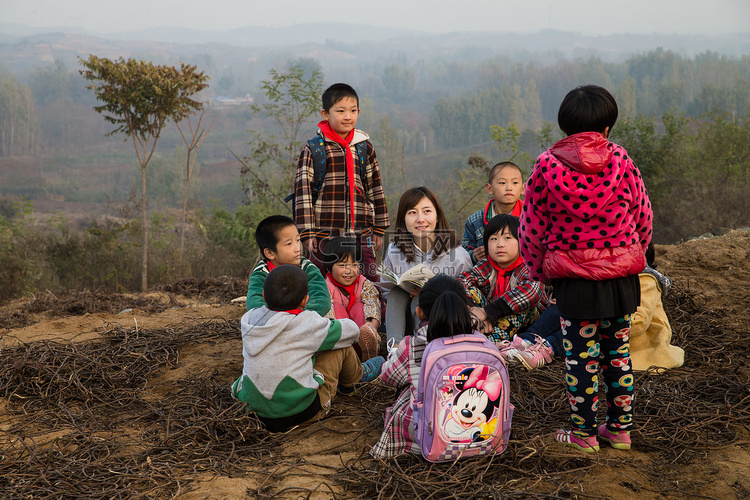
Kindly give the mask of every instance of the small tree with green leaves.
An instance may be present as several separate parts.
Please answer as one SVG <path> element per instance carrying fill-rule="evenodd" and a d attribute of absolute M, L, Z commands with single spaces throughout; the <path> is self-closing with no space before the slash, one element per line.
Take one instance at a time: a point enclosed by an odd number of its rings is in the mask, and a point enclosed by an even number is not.
<path fill-rule="evenodd" d="M 79 58 L 80 64 L 87 69 L 79 71 L 84 79 L 92 82 L 88 87 L 103 104 L 93 108 L 116 128 L 106 135 L 121 133 L 132 139 L 141 169 L 142 189 L 141 209 L 143 238 L 141 288 L 146 291 L 148 283 L 148 232 L 146 184 L 146 168 L 152 157 L 164 126 L 171 120 L 177 123 L 204 106 L 192 97 L 208 86 L 206 82 L 208 78 L 203 72 L 197 72 L 195 66 L 180 64 L 180 68 L 165 66 L 157 66 L 149 62 L 120 58 L 115 61 L 91 55 L 86 60 Z"/>
<path fill-rule="evenodd" d="M 274 69 L 269 70 L 270 80 L 260 81 L 265 98 L 262 103 L 250 105 L 253 113 L 263 115 L 274 120 L 280 131 L 280 136 L 273 133 L 259 133 L 251 130 L 251 153 L 243 159 L 240 174 L 243 187 L 248 196 L 248 204 L 252 201 L 265 201 L 267 206 L 283 206 L 283 199 L 291 190 L 298 159 L 302 144 L 298 139 L 301 129 L 321 108 L 320 98 L 323 90 L 322 73 L 317 67 L 305 69 L 302 63 L 291 65 L 285 73 Z"/>

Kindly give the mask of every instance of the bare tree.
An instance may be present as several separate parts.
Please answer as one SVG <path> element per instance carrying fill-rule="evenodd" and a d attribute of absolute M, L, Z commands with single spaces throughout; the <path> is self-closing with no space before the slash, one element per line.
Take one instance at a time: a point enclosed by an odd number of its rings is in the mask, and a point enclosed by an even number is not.
<path fill-rule="evenodd" d="M 185 229 L 187 209 L 187 201 L 190 181 L 197 155 L 197 151 L 203 141 L 210 131 L 215 121 L 215 115 L 211 123 L 207 128 L 200 128 L 206 111 L 202 109 L 196 125 L 194 129 L 190 114 L 187 119 L 190 135 L 186 135 L 179 123 L 175 123 L 187 148 L 186 172 L 182 211 L 181 228 L 180 253 L 180 267 L 183 263 L 184 251 Z"/>

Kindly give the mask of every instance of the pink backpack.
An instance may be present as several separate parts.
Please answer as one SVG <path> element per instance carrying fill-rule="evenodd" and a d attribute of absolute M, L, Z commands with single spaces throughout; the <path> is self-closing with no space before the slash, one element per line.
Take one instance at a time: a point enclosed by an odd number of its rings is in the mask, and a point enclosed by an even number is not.
<path fill-rule="evenodd" d="M 413 411 L 417 442 L 425 459 L 434 462 L 450 461 L 463 457 L 500 453 L 506 448 L 509 438 L 513 408 L 509 400 L 509 380 L 506 366 L 496 345 L 479 333 L 435 339 L 426 347 L 422 358 L 417 395 L 413 405 Z"/>

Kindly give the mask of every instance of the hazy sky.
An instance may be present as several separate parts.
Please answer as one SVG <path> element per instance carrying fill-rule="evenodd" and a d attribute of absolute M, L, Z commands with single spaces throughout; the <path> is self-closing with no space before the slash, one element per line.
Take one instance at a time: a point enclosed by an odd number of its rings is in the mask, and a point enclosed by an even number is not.
<path fill-rule="evenodd" d="M 221 31 L 247 26 L 279 27 L 308 22 L 336 21 L 387 27 L 414 29 L 427 32 L 470 31 L 534 32 L 542 29 L 551 28 L 591 35 L 603 35 L 613 33 L 717 34 L 750 31 L 750 0 L 501 0 L 381 0 L 369 1 L 297 0 L 96 0 L 0 0 L 0 22 L 17 23 L 34 27 L 74 27 L 101 33 L 156 27 L 183 27 L 213 31 Z M 336 38 L 334 33 L 324 38 Z"/>

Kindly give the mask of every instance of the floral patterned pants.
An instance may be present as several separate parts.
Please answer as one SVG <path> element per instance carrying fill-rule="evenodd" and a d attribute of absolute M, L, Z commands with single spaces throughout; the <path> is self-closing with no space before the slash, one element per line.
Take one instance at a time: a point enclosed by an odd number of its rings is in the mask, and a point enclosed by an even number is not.
<path fill-rule="evenodd" d="M 623 317 L 602 319 L 593 321 L 562 318 L 563 332 L 563 346 L 565 350 L 567 393 L 571 410 L 572 431 L 580 437 L 596 436 L 599 387 L 598 385 L 600 374 L 604 383 L 607 405 L 606 425 L 611 431 L 630 430 L 632 425 L 633 387 L 634 378 L 632 371 L 629 350 L 630 314 Z"/>

